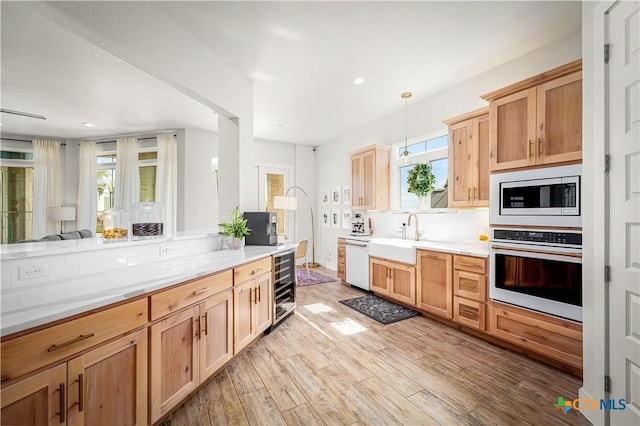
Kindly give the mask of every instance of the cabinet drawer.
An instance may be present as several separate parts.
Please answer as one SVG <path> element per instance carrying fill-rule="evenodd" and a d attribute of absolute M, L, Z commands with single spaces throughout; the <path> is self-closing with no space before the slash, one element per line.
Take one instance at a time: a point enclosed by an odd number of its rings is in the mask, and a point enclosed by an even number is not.
<path fill-rule="evenodd" d="M 145 298 L 98 312 L 13 339 L 4 342 L 0 345 L 2 378 L 3 382 L 14 379 L 24 374 L 68 357 L 112 338 L 147 324 L 147 299 Z"/>
<path fill-rule="evenodd" d="M 454 299 L 454 321 L 467 326 L 475 328 L 479 330 L 485 330 L 486 307 L 484 303 L 455 296 Z"/>
<path fill-rule="evenodd" d="M 453 258 L 453 268 L 455 269 L 484 274 L 486 273 L 486 259 L 484 258 L 468 256 L 454 255 Z"/>
<path fill-rule="evenodd" d="M 233 283 L 231 269 L 223 272 L 217 273 L 179 286 L 159 293 L 151 296 L 151 319 L 152 321 L 185 307 L 201 301 L 224 290 L 232 287 Z"/>
<path fill-rule="evenodd" d="M 582 326 L 571 322 L 504 305 L 493 303 L 490 309 L 490 333 L 503 339 L 575 366 L 582 368 Z"/>
<path fill-rule="evenodd" d="M 263 273 L 271 270 L 271 257 L 267 257 L 241 266 L 234 269 L 234 285 L 242 283 L 254 277 Z"/>
<path fill-rule="evenodd" d="M 486 293 L 487 279 L 486 275 L 464 271 L 454 270 L 453 275 L 454 294 L 460 296 L 483 303 L 486 301 Z"/>

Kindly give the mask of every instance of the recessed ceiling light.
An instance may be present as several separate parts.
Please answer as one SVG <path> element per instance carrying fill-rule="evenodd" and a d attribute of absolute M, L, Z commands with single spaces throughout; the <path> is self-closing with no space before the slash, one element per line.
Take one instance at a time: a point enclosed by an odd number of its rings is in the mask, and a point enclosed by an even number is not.
<path fill-rule="evenodd" d="M 359 85 L 363 84 L 365 80 L 362 78 L 355 78 L 353 81 L 354 84 Z"/>
<path fill-rule="evenodd" d="M 83 125 L 87 127 L 95 127 L 95 124 L 94 124 L 90 122 L 83 122 Z"/>

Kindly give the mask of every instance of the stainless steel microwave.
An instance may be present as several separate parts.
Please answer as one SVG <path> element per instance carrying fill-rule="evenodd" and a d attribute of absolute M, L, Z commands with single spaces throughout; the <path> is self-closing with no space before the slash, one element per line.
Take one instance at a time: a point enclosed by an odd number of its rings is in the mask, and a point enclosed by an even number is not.
<path fill-rule="evenodd" d="M 491 174 L 490 181 L 491 188 L 490 195 L 491 225 L 547 226 L 582 227 L 581 214 L 581 165 L 569 165 L 495 174 Z"/>

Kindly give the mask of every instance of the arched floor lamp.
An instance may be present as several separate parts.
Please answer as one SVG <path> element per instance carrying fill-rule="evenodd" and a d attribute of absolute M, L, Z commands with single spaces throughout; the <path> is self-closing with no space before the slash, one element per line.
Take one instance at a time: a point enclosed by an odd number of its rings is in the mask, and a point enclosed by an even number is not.
<path fill-rule="evenodd" d="M 292 189 L 299 189 L 305 196 L 310 208 L 311 221 L 312 235 L 311 239 L 312 255 L 312 262 L 307 262 L 307 266 L 311 268 L 315 268 L 319 266 L 319 264 L 315 262 L 315 231 L 313 210 L 311 200 L 310 200 L 305 190 L 300 187 L 295 185 L 288 188 L 285 193 L 285 196 L 278 196 L 274 197 L 274 208 L 288 210 L 297 210 L 298 207 L 297 198 L 287 196 Z"/>

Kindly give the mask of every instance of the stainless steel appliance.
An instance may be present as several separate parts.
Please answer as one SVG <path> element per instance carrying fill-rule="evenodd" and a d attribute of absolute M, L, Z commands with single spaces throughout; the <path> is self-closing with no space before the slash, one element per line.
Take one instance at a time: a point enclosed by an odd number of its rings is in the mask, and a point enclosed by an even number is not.
<path fill-rule="evenodd" d="M 347 283 L 364 290 L 369 290 L 369 261 L 368 248 L 369 242 L 361 239 L 349 239 L 345 239 L 346 275 L 346 279 Z"/>
<path fill-rule="evenodd" d="M 297 279 L 295 267 L 295 250 L 291 249 L 272 255 L 273 286 L 273 323 L 269 332 L 287 318 L 294 313 L 296 305 L 296 285 Z"/>
<path fill-rule="evenodd" d="M 490 252 L 490 295 L 491 299 L 527 308 L 576 321 L 582 322 L 582 235 L 580 231 L 537 229 L 505 229 L 493 228 Z"/>
<path fill-rule="evenodd" d="M 490 204 L 491 208 L 490 221 L 492 225 L 547 226 L 581 227 L 581 193 L 580 189 L 581 165 L 569 165 L 495 174 L 490 176 Z"/>
<path fill-rule="evenodd" d="M 243 215 L 247 222 L 247 226 L 251 229 L 251 233 L 244 237 L 246 245 L 261 245 L 268 246 L 277 244 L 277 212 L 245 212 Z"/>

